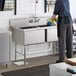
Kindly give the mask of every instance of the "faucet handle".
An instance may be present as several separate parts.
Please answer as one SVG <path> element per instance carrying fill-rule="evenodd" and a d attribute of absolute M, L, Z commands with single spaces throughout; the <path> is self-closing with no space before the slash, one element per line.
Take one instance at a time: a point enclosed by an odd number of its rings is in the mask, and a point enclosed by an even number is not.
<path fill-rule="evenodd" d="M 39 22 L 40 19 L 35 19 L 35 22 Z"/>
<path fill-rule="evenodd" d="M 38 19 L 37 21 L 38 23 L 40 19 Z"/>
<path fill-rule="evenodd" d="M 29 23 L 33 23 L 33 19 L 31 19 L 30 18 Z"/>
<path fill-rule="evenodd" d="M 34 17 L 34 14 L 32 12 L 29 16 L 30 18 Z"/>

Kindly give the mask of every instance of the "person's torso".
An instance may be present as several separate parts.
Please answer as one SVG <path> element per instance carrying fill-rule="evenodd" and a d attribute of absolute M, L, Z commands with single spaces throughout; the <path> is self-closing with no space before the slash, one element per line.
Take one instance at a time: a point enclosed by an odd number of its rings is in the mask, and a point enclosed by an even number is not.
<path fill-rule="evenodd" d="M 58 27 L 59 25 L 63 25 L 67 24 L 72 25 L 73 23 L 72 18 L 67 16 L 63 17 L 60 17 L 59 15 L 58 20 Z"/>
<path fill-rule="evenodd" d="M 58 0 L 61 2 L 61 6 L 59 12 L 59 14 L 58 15 L 62 17 L 67 16 L 71 16 L 70 11 L 69 5 L 69 1 L 67 0 Z"/>

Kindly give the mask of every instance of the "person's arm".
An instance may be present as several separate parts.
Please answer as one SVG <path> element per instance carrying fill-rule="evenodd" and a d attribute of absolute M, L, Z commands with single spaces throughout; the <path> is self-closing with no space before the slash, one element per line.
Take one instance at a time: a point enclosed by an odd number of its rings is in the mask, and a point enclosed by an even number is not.
<path fill-rule="evenodd" d="M 55 5 L 55 6 L 53 14 L 52 19 L 56 19 L 55 18 L 59 13 L 59 12 L 61 5 L 61 0 L 56 0 Z"/>
<path fill-rule="evenodd" d="M 62 7 L 61 4 L 61 0 L 56 0 L 55 5 L 54 11 L 53 14 L 58 15 L 59 13 L 60 7 Z"/>

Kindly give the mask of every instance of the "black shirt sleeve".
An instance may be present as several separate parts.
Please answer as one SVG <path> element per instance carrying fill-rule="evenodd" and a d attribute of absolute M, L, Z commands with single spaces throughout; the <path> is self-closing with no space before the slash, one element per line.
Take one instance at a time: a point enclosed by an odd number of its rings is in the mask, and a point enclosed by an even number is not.
<path fill-rule="evenodd" d="M 53 14 L 58 15 L 59 14 L 59 10 L 61 6 L 61 0 L 56 0 L 55 5 L 55 6 Z"/>

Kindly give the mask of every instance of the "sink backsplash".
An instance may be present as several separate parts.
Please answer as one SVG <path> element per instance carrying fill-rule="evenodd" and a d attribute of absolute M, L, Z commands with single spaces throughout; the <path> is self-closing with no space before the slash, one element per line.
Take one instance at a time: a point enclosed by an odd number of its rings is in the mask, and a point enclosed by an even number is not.
<path fill-rule="evenodd" d="M 48 17 L 38 17 L 39 21 L 37 22 L 29 23 L 30 18 L 18 18 L 10 19 L 9 25 L 15 27 L 23 27 L 32 26 L 45 25 L 47 24 L 47 21 Z"/>

